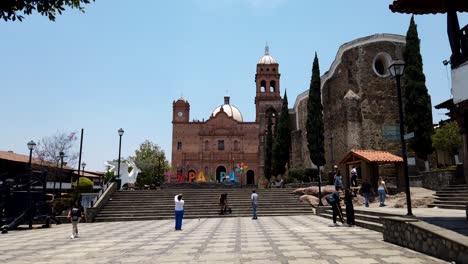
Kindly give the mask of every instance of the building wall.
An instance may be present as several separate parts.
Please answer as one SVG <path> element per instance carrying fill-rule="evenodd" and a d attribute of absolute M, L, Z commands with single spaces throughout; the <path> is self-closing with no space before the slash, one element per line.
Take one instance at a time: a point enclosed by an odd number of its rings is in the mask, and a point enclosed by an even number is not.
<path fill-rule="evenodd" d="M 338 163 L 351 149 L 361 149 L 384 150 L 399 155 L 400 146 L 398 138 L 387 140 L 384 134 L 395 133 L 394 129 L 399 126 L 398 105 L 395 80 L 390 77 L 387 68 L 393 58 L 402 58 L 405 36 L 386 34 L 378 34 L 352 41 L 341 46 L 335 60 L 329 70 L 321 77 L 322 85 L 322 100 L 324 111 L 325 145 L 326 171 L 331 170 L 331 166 Z M 298 129 L 293 134 L 294 149 L 301 149 L 302 158 L 293 155 L 294 159 L 291 163 L 294 167 L 307 167 L 311 166 L 307 144 L 305 124 L 307 119 L 307 108 L 308 90 L 297 97 L 294 107 L 296 114 L 296 125 Z"/>
<path fill-rule="evenodd" d="M 235 165 L 242 162 L 247 165 L 249 170 L 253 170 L 255 174 L 255 183 L 258 183 L 258 178 L 261 174 L 258 168 L 259 161 L 258 156 L 259 143 L 258 138 L 259 127 L 257 123 L 251 122 L 238 122 L 229 117 L 225 113 L 221 112 L 205 122 L 194 122 L 178 123 L 174 122 L 173 126 L 172 159 L 172 165 L 177 169 L 182 171 L 186 177 L 189 170 L 194 170 L 197 174 L 202 170 L 209 181 L 210 177 L 216 178 L 216 170 L 218 166 L 224 166 L 228 172 L 232 170 Z M 224 140 L 224 150 L 218 150 L 218 140 Z M 178 149 L 178 142 L 182 143 L 182 148 Z M 243 184 L 247 182 L 244 173 Z"/>

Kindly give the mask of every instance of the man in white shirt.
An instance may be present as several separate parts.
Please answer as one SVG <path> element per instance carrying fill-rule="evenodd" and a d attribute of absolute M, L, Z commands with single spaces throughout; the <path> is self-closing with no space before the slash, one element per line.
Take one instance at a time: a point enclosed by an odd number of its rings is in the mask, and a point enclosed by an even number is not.
<path fill-rule="evenodd" d="M 253 211 L 253 218 L 251 219 L 257 219 L 257 209 L 258 199 L 258 195 L 254 189 L 252 192 L 251 199 Z"/>
<path fill-rule="evenodd" d="M 182 221 L 184 213 L 184 200 L 182 200 L 182 194 L 179 194 L 174 197 L 175 207 L 175 230 L 182 230 Z"/>

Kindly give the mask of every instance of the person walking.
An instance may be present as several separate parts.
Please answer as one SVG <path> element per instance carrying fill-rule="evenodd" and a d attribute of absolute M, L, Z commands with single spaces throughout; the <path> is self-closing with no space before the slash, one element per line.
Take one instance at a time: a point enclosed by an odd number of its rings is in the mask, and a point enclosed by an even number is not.
<path fill-rule="evenodd" d="M 364 179 L 361 186 L 361 190 L 363 195 L 365 199 L 365 206 L 368 207 L 369 207 L 369 199 L 371 191 L 371 186 L 367 179 L 368 178 Z"/>
<path fill-rule="evenodd" d="M 346 208 L 346 221 L 348 226 L 350 227 L 355 225 L 355 215 L 353 203 L 353 194 L 350 189 L 346 189 L 345 192 L 345 196 L 344 201 Z"/>
<path fill-rule="evenodd" d="M 380 205 L 378 206 L 382 207 L 386 205 L 385 204 L 386 193 L 388 193 L 385 182 L 382 177 L 379 177 L 378 186 L 378 193 L 380 201 Z"/>
<path fill-rule="evenodd" d="M 67 218 L 71 221 L 72 225 L 72 233 L 70 237 L 72 239 L 77 238 L 78 236 L 78 224 L 82 218 L 85 219 L 84 211 L 78 200 L 76 200 L 72 206 L 67 216 Z"/>
<path fill-rule="evenodd" d="M 338 216 L 343 225 L 344 223 L 344 221 L 341 208 L 340 201 L 340 195 L 339 191 L 342 189 L 338 186 L 336 186 L 334 192 L 330 194 L 325 197 L 328 203 L 332 206 L 333 214 L 333 226 L 338 226 L 337 222 L 336 224 L 337 218 Z"/>
<path fill-rule="evenodd" d="M 183 198 L 182 194 L 179 194 L 174 197 L 175 207 L 175 231 L 182 230 L 182 221 L 184 213 L 184 200 L 181 199 Z"/>
<path fill-rule="evenodd" d="M 226 212 L 228 211 L 227 193 L 223 193 L 225 194 L 221 194 L 219 198 L 220 211 L 220 215 L 222 215 Z"/>
<path fill-rule="evenodd" d="M 256 220 L 257 218 L 257 211 L 258 199 L 258 195 L 255 190 L 253 190 L 251 195 L 251 199 L 253 212 L 253 217 L 252 219 Z"/>
<path fill-rule="evenodd" d="M 358 186 L 357 179 L 358 173 L 357 175 L 357 170 L 354 165 L 353 167 L 352 165 L 351 174 L 351 185 L 352 187 L 356 187 Z"/>
<path fill-rule="evenodd" d="M 337 187 L 341 189 L 343 188 L 343 183 L 342 176 L 340 170 L 337 170 L 337 172 L 334 179 L 334 185 L 336 190 Z"/>

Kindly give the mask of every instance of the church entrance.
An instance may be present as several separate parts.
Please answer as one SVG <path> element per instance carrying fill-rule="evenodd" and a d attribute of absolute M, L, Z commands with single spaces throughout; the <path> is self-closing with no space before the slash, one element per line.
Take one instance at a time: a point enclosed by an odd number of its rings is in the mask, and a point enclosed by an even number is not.
<path fill-rule="evenodd" d="M 246 175 L 247 179 L 247 184 L 255 184 L 254 175 L 255 177 L 254 172 L 253 170 L 248 170 Z"/>
<path fill-rule="evenodd" d="M 223 176 L 224 175 L 225 177 L 226 172 L 226 168 L 223 166 L 218 166 L 216 170 L 216 182 L 221 182 L 221 173 L 224 172 Z"/>

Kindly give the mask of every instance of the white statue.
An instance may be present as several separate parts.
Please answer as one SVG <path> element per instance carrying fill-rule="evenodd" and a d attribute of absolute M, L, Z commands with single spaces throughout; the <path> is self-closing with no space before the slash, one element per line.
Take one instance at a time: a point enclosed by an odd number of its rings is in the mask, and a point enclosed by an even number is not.
<path fill-rule="evenodd" d="M 135 184 L 138 175 L 141 171 L 132 160 L 128 162 L 121 162 L 120 165 L 120 170 L 121 188 L 126 184 Z M 109 167 L 109 172 L 113 172 L 116 177 L 118 174 L 117 172 L 118 162 L 112 161 L 108 161 L 104 164 Z M 129 174 L 128 169 L 129 167 L 133 167 Z"/>

